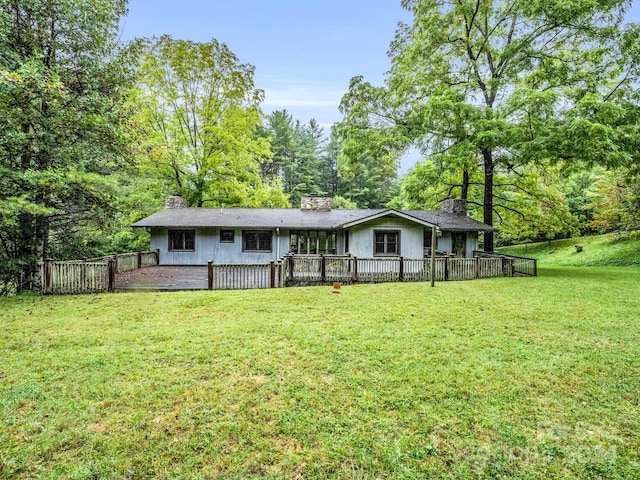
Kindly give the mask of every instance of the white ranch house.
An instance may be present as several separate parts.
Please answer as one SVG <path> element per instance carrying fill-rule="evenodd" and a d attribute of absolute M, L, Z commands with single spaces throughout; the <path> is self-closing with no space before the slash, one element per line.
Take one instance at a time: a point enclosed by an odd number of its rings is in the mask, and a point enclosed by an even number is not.
<path fill-rule="evenodd" d="M 226 264 L 261 264 L 279 260 L 287 254 L 304 255 L 349 255 L 360 258 L 393 257 L 422 258 L 430 254 L 432 226 L 438 231 L 436 253 L 471 259 L 474 250 L 478 250 L 478 233 L 495 229 L 466 215 L 466 202 L 455 199 L 447 199 L 439 210 L 345 209 L 330 209 L 331 197 L 309 196 L 303 197 L 300 209 L 221 208 L 186 208 L 181 197 L 169 197 L 166 208 L 135 223 L 133 227 L 144 228 L 151 233 L 151 250 L 158 250 L 160 265 L 206 265 L 209 261 Z"/>

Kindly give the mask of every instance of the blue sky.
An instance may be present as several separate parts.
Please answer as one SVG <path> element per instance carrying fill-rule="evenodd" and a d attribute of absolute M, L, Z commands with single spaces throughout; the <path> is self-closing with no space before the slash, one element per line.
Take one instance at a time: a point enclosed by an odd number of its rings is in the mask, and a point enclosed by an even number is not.
<path fill-rule="evenodd" d="M 179 2 L 164 0 L 129 0 L 129 13 L 123 24 L 123 39 L 157 36 L 167 33 L 176 38 L 204 41 L 214 38 L 227 44 L 243 63 L 249 63 L 256 67 L 255 82 L 257 87 L 265 90 L 266 98 L 262 108 L 267 112 L 285 108 L 303 123 L 314 117 L 329 133 L 330 125 L 341 118 L 337 107 L 353 76 L 361 74 L 374 84 L 381 84 L 389 65 L 386 53 L 400 20 L 408 21 L 411 17 L 400 7 L 400 0 L 185 0 Z"/>

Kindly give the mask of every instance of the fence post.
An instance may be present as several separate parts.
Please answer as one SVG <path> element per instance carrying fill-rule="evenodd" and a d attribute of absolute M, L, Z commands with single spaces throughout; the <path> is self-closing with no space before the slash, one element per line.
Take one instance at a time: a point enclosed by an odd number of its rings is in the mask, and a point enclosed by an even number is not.
<path fill-rule="evenodd" d="M 213 290 L 213 261 L 209 259 L 208 264 L 208 278 L 207 289 L 209 290 Z"/>
<path fill-rule="evenodd" d="M 320 267 L 321 281 L 323 284 L 326 280 L 326 261 L 325 256 L 321 253 L 320 260 Z"/>
<path fill-rule="evenodd" d="M 142 254 L 141 252 L 137 252 L 137 268 L 140 269 L 142 265 Z"/>
<path fill-rule="evenodd" d="M 475 259 L 474 257 L 475 263 L 475 278 L 480 278 L 480 259 L 476 257 Z"/>
<path fill-rule="evenodd" d="M 437 245 L 437 230 L 434 224 L 431 229 L 431 240 L 430 263 L 430 275 L 431 287 L 435 287 L 435 278 L 436 272 L 435 257 Z"/>
<path fill-rule="evenodd" d="M 403 282 L 404 278 L 404 258 L 401 256 L 399 259 L 400 263 L 399 264 L 399 282 Z"/>
<path fill-rule="evenodd" d="M 270 287 L 268 288 L 275 288 L 275 282 L 276 276 L 275 263 L 274 261 L 270 261 Z"/>
<path fill-rule="evenodd" d="M 287 259 L 288 265 L 288 272 L 289 280 L 293 281 L 294 277 L 294 259 L 293 255 L 289 255 Z"/>
<path fill-rule="evenodd" d="M 533 259 L 533 276 L 537 276 L 537 259 Z"/>
<path fill-rule="evenodd" d="M 160 264 L 160 249 L 156 249 L 155 252 L 155 264 L 158 265 Z"/>
<path fill-rule="evenodd" d="M 354 283 L 358 281 L 358 269 L 357 258 L 355 255 L 353 258 L 353 264 L 354 268 L 353 269 L 353 273 L 352 280 Z"/>
<path fill-rule="evenodd" d="M 43 263 L 43 294 L 50 293 L 51 289 L 51 259 L 46 259 Z"/>
<path fill-rule="evenodd" d="M 113 292 L 115 289 L 115 280 L 117 269 L 117 265 L 116 260 L 112 259 L 108 261 L 108 291 Z"/>
<path fill-rule="evenodd" d="M 448 281 L 449 279 L 449 258 L 450 257 L 446 256 L 444 258 L 444 281 Z"/>

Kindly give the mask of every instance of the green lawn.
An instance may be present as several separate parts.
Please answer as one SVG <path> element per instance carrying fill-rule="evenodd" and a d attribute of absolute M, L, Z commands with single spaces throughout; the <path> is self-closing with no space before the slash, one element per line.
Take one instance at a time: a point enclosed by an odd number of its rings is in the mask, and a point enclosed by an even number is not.
<path fill-rule="evenodd" d="M 513 246 L 500 248 L 500 252 L 521 256 L 537 258 L 540 266 L 631 266 L 640 267 L 640 231 L 630 234 L 610 234 L 589 236 Z M 575 245 L 582 246 L 582 251 L 578 252 Z"/>
<path fill-rule="evenodd" d="M 538 278 L 511 278 L 429 284 L 391 284 L 344 287 L 335 295 L 329 286 L 240 292 L 137 293 L 60 297 L 23 296 L 0 299 L 0 478 L 74 478 L 81 479 L 138 478 L 357 478 L 423 479 L 429 476 L 444 478 L 638 478 L 640 460 L 640 268 L 543 268 Z"/>

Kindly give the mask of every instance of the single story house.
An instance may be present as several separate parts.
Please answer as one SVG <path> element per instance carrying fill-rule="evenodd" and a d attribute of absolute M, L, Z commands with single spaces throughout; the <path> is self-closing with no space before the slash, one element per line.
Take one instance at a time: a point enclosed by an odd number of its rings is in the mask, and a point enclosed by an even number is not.
<path fill-rule="evenodd" d="M 331 198 L 313 195 L 302 198 L 301 209 L 248 208 L 188 208 L 181 197 L 169 197 L 165 209 L 134 223 L 133 227 L 144 228 L 151 233 L 151 250 L 159 250 L 160 265 L 203 265 L 210 261 L 220 264 L 253 264 L 277 261 L 288 253 L 303 255 L 334 254 L 355 256 L 359 258 L 388 257 L 422 258 L 430 253 L 432 226 L 437 228 L 437 252 L 462 257 L 471 257 L 473 251 L 478 249 L 478 233 L 495 229 L 466 215 L 466 202 L 456 199 L 446 199 L 439 210 L 349 209 L 330 209 Z"/>

